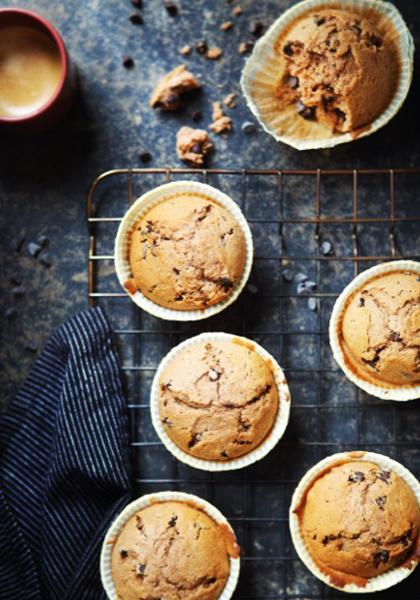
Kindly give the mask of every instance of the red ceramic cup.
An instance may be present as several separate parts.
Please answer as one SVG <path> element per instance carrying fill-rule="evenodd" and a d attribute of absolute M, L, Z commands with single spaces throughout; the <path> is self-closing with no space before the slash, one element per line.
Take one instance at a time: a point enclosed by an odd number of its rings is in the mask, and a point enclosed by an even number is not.
<path fill-rule="evenodd" d="M 34 111 L 17 117 L 0 116 L 0 129 L 13 131 L 26 132 L 44 130 L 54 125 L 63 117 L 70 107 L 76 88 L 76 69 L 70 60 L 61 36 L 49 21 L 32 11 L 14 8 L 1 8 L 0 13 L 0 35 L 3 28 L 19 25 L 32 27 L 48 35 L 58 49 L 61 65 L 60 79 L 57 88 L 50 98 L 40 107 Z"/>

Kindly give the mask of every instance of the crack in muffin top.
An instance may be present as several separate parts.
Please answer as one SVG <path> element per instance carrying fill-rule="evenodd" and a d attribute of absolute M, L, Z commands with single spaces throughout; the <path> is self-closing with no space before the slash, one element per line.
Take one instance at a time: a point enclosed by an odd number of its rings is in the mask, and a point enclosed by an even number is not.
<path fill-rule="evenodd" d="M 206 196 L 196 193 L 181 193 L 168 197 L 149 210 L 136 225 L 132 233 L 130 247 L 130 260 L 135 286 L 147 297 L 158 305 L 176 310 L 201 310 L 218 303 L 227 298 L 238 284 L 243 273 L 246 255 L 245 237 L 238 222 L 230 212 Z"/>
<path fill-rule="evenodd" d="M 162 372 L 159 382 L 159 414 L 166 433 L 179 448 L 189 454 L 205 460 L 226 461 L 248 453 L 262 443 L 271 431 L 279 409 L 279 395 L 272 370 L 265 360 L 253 349 L 228 341 L 213 340 L 194 343 L 184 348 L 177 353 Z"/>

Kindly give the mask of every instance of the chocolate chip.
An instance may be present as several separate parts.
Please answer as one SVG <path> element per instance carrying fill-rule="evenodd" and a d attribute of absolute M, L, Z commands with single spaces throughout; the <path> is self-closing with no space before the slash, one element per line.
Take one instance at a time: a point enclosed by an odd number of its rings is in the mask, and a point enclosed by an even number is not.
<path fill-rule="evenodd" d="M 263 34 L 265 26 L 262 22 L 256 21 L 258 22 L 252 22 L 249 28 L 250 33 L 255 37 L 258 38 Z"/>
<path fill-rule="evenodd" d="M 282 272 L 282 276 L 285 281 L 290 283 L 293 279 L 293 271 L 290 269 L 284 269 Z"/>
<path fill-rule="evenodd" d="M 365 480 L 365 476 L 363 472 L 357 471 L 349 475 L 348 480 L 349 482 L 356 483 L 361 482 Z"/>
<path fill-rule="evenodd" d="M 148 163 L 152 160 L 152 156 L 149 152 L 145 151 L 139 154 L 139 158 L 142 163 L 144 164 Z"/>
<path fill-rule="evenodd" d="M 287 55 L 288 56 L 293 56 L 294 52 L 293 45 L 292 43 L 287 43 L 283 48 L 283 53 Z"/>
<path fill-rule="evenodd" d="M 191 148 L 191 152 L 195 154 L 201 154 L 202 152 L 202 145 L 200 142 L 196 142 Z"/>
<path fill-rule="evenodd" d="M 340 538 L 341 537 L 340 534 L 336 535 L 332 534 L 328 535 L 327 535 L 322 539 L 322 543 L 324 546 L 328 544 L 330 542 L 328 541 L 333 541 Z"/>
<path fill-rule="evenodd" d="M 140 577 L 141 577 L 144 575 L 146 567 L 146 565 L 140 563 L 136 565 L 136 575 Z"/>
<path fill-rule="evenodd" d="M 16 309 L 13 307 L 8 307 L 4 312 L 6 319 L 11 320 L 15 318 L 16 318 L 17 314 L 18 314 Z"/>
<path fill-rule="evenodd" d="M 358 23 L 359 22 L 356 22 L 350 26 L 350 29 L 356 33 L 358 37 L 360 35 L 362 31 Z"/>
<path fill-rule="evenodd" d="M 179 275 L 180 274 L 180 270 L 174 267 L 173 266 L 172 271 L 173 271 L 175 275 Z"/>
<path fill-rule="evenodd" d="M 344 122 L 347 118 L 346 114 L 341 110 L 338 108 L 334 108 L 333 112 L 335 113 L 337 117 L 340 122 Z"/>
<path fill-rule="evenodd" d="M 364 307 L 365 305 L 365 299 L 362 295 L 359 299 L 359 307 Z"/>
<path fill-rule="evenodd" d="M 254 123 L 249 121 L 245 121 L 241 126 L 241 130 L 246 134 L 251 134 L 251 133 L 255 132 L 256 128 Z"/>
<path fill-rule="evenodd" d="M 182 301 L 184 298 L 183 294 L 179 294 L 175 296 L 175 301 Z"/>
<path fill-rule="evenodd" d="M 386 496 L 381 496 L 376 498 L 375 497 L 375 501 L 378 506 L 381 510 L 384 510 L 384 508 L 386 501 Z"/>
<path fill-rule="evenodd" d="M 317 301 L 315 298 L 311 297 L 310 299 L 309 297 L 307 304 L 308 304 L 308 308 L 312 311 L 316 311 L 317 309 Z"/>
<path fill-rule="evenodd" d="M 195 111 L 191 113 L 191 117 L 194 122 L 198 122 L 201 121 L 202 117 L 203 116 L 201 111 Z"/>
<path fill-rule="evenodd" d="M 196 50 L 200 55 L 204 55 L 206 54 L 208 50 L 208 46 L 206 41 L 205 40 L 201 40 L 197 42 L 196 46 Z"/>
<path fill-rule="evenodd" d="M 134 62 L 133 58 L 127 55 L 125 55 L 122 60 L 122 64 L 126 69 L 130 69 L 134 67 Z"/>
<path fill-rule="evenodd" d="M 217 281 L 219 284 L 223 289 L 226 292 L 233 287 L 233 283 L 229 278 L 225 277 L 220 277 Z"/>
<path fill-rule="evenodd" d="M 11 291 L 13 296 L 16 298 L 19 298 L 24 296 L 26 292 L 24 285 L 21 285 L 13 287 Z"/>
<path fill-rule="evenodd" d="M 195 435 L 194 433 L 188 443 L 188 447 L 191 448 L 195 446 L 200 440 L 201 439 L 201 435 L 200 433 L 196 433 Z"/>
<path fill-rule="evenodd" d="M 28 244 L 27 247 L 28 252 L 31 256 L 36 258 L 41 251 L 42 249 L 41 245 L 40 245 L 37 243 L 32 242 Z"/>
<path fill-rule="evenodd" d="M 382 46 L 383 42 L 383 40 L 379 37 L 373 34 L 369 34 L 367 38 L 367 42 L 368 46 L 373 46 L 377 48 L 379 48 Z"/>
<path fill-rule="evenodd" d="M 377 478 L 388 484 L 391 476 L 391 472 L 387 470 L 382 470 L 378 472 L 377 471 L 376 476 Z"/>
<path fill-rule="evenodd" d="M 321 251 L 324 256 L 326 256 L 332 253 L 332 245 L 330 241 L 326 240 L 327 241 L 323 241 L 321 245 Z"/>
<path fill-rule="evenodd" d="M 316 109 L 315 107 L 311 107 L 304 105 L 299 99 L 296 103 L 296 110 L 298 114 L 302 117 L 307 120 L 311 120 L 315 119 L 316 113 Z"/>
<path fill-rule="evenodd" d="M 142 25 L 143 23 L 143 19 L 141 15 L 137 13 L 133 13 L 129 18 L 130 22 L 135 25 Z"/>
<path fill-rule="evenodd" d="M 382 550 L 373 554 L 373 562 L 376 569 L 382 561 L 382 563 L 387 563 L 389 559 L 389 552 L 386 550 Z"/>
<path fill-rule="evenodd" d="M 379 354 L 375 354 L 377 355 L 371 360 L 368 360 L 362 359 L 364 363 L 368 366 L 369 366 L 376 371 L 378 371 L 377 367 L 376 366 L 379 361 L 380 357 Z"/>
<path fill-rule="evenodd" d="M 288 86 L 292 89 L 297 89 L 299 86 L 299 80 L 297 77 L 293 76 L 289 76 L 286 82 Z"/>
<path fill-rule="evenodd" d="M 220 379 L 221 373 L 212 368 L 211 368 L 208 373 L 209 379 L 212 381 L 216 381 Z"/>
<path fill-rule="evenodd" d="M 177 5 L 173 2 L 168 0 L 165 0 L 165 7 L 168 13 L 171 17 L 176 17 L 178 13 L 178 9 Z"/>
<path fill-rule="evenodd" d="M 390 340 L 393 341 L 402 341 L 402 339 L 399 333 L 392 331 L 389 337 Z"/>
<path fill-rule="evenodd" d="M 315 16 L 315 23 L 318 27 L 324 24 L 326 21 L 325 17 L 319 17 Z"/>
<path fill-rule="evenodd" d="M 132 5 L 136 8 L 141 9 L 143 8 L 143 0 L 131 0 Z"/>
<path fill-rule="evenodd" d="M 172 528 L 173 526 L 174 528 L 178 519 L 178 516 L 174 515 L 175 516 L 172 516 L 168 523 L 168 526 Z"/>
<path fill-rule="evenodd" d="M 51 267 L 52 263 L 50 259 L 48 254 L 42 254 L 38 259 L 39 261 L 44 267 L 49 268 Z"/>
<path fill-rule="evenodd" d="M 46 248 L 48 247 L 50 243 L 50 239 L 47 236 L 43 235 L 38 238 L 38 242 L 41 246 L 42 248 Z"/>
<path fill-rule="evenodd" d="M 122 549 L 121 548 L 120 553 L 121 558 L 126 558 L 128 555 L 128 551 L 124 549 Z"/>
<path fill-rule="evenodd" d="M 241 42 L 239 46 L 239 51 L 242 55 L 243 54 L 251 52 L 254 47 L 254 41 L 250 40 L 246 40 L 248 41 Z"/>
<path fill-rule="evenodd" d="M 226 451 L 222 451 L 221 453 L 221 457 L 226 458 L 228 458 L 228 455 Z"/>

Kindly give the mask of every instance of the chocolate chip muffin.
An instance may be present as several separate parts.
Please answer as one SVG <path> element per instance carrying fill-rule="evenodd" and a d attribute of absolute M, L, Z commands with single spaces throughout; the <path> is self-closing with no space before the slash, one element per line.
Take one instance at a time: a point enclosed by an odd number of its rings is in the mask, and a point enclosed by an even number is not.
<path fill-rule="evenodd" d="M 296 509 L 299 516 L 301 533 L 305 544 L 313 560 L 321 571 L 328 575 L 340 587 L 352 582 L 363 586 L 363 581 L 392 569 L 411 556 L 415 557 L 419 542 L 420 510 L 416 497 L 409 485 L 394 472 L 367 461 L 355 460 L 333 466 L 325 472 L 309 487 L 300 507 Z"/>
<path fill-rule="evenodd" d="M 159 414 L 166 433 L 181 450 L 203 460 L 226 461 L 245 455 L 261 444 L 271 431 L 279 409 L 279 396 L 271 366 L 250 346 L 243 345 L 241 340 L 226 340 L 198 341 L 185 347 L 178 352 L 163 370 L 159 382 Z"/>
<path fill-rule="evenodd" d="M 278 41 L 277 50 L 286 63 L 285 72 L 278 91 L 278 95 L 281 109 L 294 103 L 298 115 L 304 119 L 316 121 L 326 126 L 333 132 L 350 132 L 369 124 L 385 110 L 394 96 L 399 76 L 399 63 L 395 49 L 372 22 L 360 15 L 343 10 L 324 9 L 301 16 Z"/>
<path fill-rule="evenodd" d="M 348 366 L 361 378 L 369 382 L 383 387 L 396 388 L 412 386 L 420 384 L 420 276 L 417 272 L 400 270 L 379 275 L 364 283 L 362 287 L 349 297 L 338 326 L 339 342 Z"/>
<path fill-rule="evenodd" d="M 239 548 L 231 531 L 227 531 L 200 508 L 183 501 L 165 501 L 154 503 L 141 510 L 130 519 L 123 528 L 113 546 L 111 564 L 116 593 L 121 600 L 157 599 L 174 600 L 216 600 L 220 597 L 230 573 L 230 555 L 237 557 Z"/>
<path fill-rule="evenodd" d="M 226 209 L 207 196 L 198 193 L 180 192 L 168 196 L 148 211 L 135 226 L 131 236 L 129 255 L 133 279 L 126 282 L 125 287 L 131 292 L 138 289 L 148 298 L 160 306 L 180 311 L 202 310 L 226 299 L 240 282 L 244 268 L 246 256 L 246 244 L 243 232 L 235 217 Z"/>

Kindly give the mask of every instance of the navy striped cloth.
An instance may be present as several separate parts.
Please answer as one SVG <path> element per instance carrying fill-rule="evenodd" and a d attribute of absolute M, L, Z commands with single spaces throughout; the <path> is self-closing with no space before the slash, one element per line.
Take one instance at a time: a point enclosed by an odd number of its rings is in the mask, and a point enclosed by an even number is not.
<path fill-rule="evenodd" d="M 98 599 L 106 598 L 99 579 L 99 556 L 102 539 L 110 522 L 129 500 L 131 495 L 128 444 L 127 408 L 122 389 L 119 364 L 109 325 L 100 309 L 93 309 L 81 313 L 59 328 L 49 341 L 33 368 L 23 388 L 0 419 L 0 596 L 1 600 Z"/>

